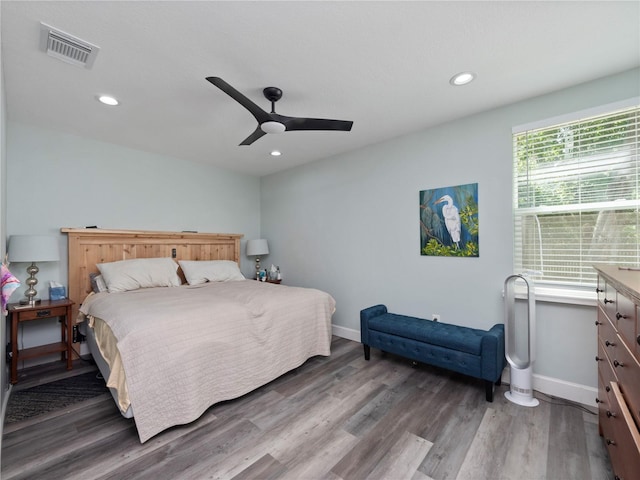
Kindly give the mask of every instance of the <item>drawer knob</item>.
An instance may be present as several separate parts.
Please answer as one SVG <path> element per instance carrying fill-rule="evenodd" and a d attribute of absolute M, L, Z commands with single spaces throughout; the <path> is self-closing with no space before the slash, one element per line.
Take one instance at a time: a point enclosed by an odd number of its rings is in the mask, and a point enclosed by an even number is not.
<path fill-rule="evenodd" d="M 600 400 L 598 400 L 600 399 L 596 397 L 595 400 L 596 404 L 600 403 L 604 403 Z"/>
<path fill-rule="evenodd" d="M 41 310 L 36 313 L 37 318 L 38 317 L 49 317 L 51 314 L 51 310 Z"/>
<path fill-rule="evenodd" d="M 611 347 L 615 346 L 615 343 L 611 342 L 607 340 L 606 342 L 605 340 L 605 345 L 608 347 L 613 346 Z"/>
<path fill-rule="evenodd" d="M 610 303 L 614 303 L 614 300 L 610 300 L 605 298 L 604 300 L 604 304 Z"/>
<path fill-rule="evenodd" d="M 606 392 L 610 392 L 611 391 L 611 387 L 607 385 L 605 388 Z"/>
<path fill-rule="evenodd" d="M 615 361 L 613 363 L 615 367 L 622 367 L 625 365 L 617 360 L 613 360 Z"/>
<path fill-rule="evenodd" d="M 616 445 L 615 441 L 608 439 L 606 441 L 607 446 L 608 445 L 612 445 L 612 446 Z"/>
<path fill-rule="evenodd" d="M 640 335 L 638 335 L 636 340 L 639 345 L 640 345 Z"/>
<path fill-rule="evenodd" d="M 601 288 L 596 287 L 596 293 L 600 293 L 604 292 L 604 289 L 599 289 Z"/>
<path fill-rule="evenodd" d="M 626 315 L 622 314 L 618 312 L 616 314 L 616 319 L 618 320 L 622 319 L 626 319 L 629 317 Z"/>
<path fill-rule="evenodd" d="M 611 411 L 606 410 L 608 411 L 606 411 L 606 416 L 609 418 L 613 417 L 614 419 L 616 416 L 616 414 L 611 412 Z"/>
<path fill-rule="evenodd" d="M 597 356 L 595 356 L 595 359 L 598 363 L 598 361 L 602 361 L 603 359 Z"/>
<path fill-rule="evenodd" d="M 600 322 L 597 320 L 596 319 L 595 324 L 596 326 L 601 325 L 602 325 L 602 322 Z"/>

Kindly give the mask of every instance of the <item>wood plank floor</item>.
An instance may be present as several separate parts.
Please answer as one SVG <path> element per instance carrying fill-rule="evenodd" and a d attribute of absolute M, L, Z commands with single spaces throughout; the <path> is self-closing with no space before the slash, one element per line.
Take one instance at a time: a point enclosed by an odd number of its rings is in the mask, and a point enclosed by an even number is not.
<path fill-rule="evenodd" d="M 364 361 L 361 344 L 334 337 L 331 357 L 315 357 L 296 370 L 239 399 L 215 405 L 193 424 L 171 428 L 140 445 L 134 423 L 120 416 L 110 395 L 95 398 L 68 410 L 5 426 L 2 456 L 2 479 L 320 479 L 331 480 L 372 479 L 426 479 L 605 480 L 614 478 L 602 439 L 598 434 L 597 416 L 580 407 L 539 395 L 542 404 L 535 408 L 520 407 L 504 400 L 505 386 L 499 387 L 493 404 L 485 401 L 483 382 L 424 365 L 414 367 L 406 360 L 374 350 L 370 361 Z"/>

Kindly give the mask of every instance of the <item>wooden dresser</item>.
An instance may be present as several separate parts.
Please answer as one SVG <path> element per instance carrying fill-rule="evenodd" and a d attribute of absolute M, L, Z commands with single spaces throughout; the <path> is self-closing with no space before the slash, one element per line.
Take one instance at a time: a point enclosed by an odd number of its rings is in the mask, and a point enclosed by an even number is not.
<path fill-rule="evenodd" d="M 598 272 L 598 305 L 596 322 L 598 329 L 598 353 L 596 359 L 598 366 L 598 387 L 599 431 L 606 442 L 616 480 L 640 479 L 640 271 L 621 270 L 616 266 L 599 266 L 595 267 Z"/>

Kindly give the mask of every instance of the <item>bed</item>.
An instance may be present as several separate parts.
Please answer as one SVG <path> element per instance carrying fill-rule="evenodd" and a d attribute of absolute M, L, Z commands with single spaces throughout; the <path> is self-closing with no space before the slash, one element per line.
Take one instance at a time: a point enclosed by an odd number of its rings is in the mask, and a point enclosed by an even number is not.
<path fill-rule="evenodd" d="M 269 382 L 300 365 L 313 356 L 330 354 L 331 320 L 336 301 L 328 294 L 316 289 L 291 287 L 244 279 L 239 270 L 240 235 L 86 229 L 61 229 L 69 237 L 69 296 L 79 307 L 78 318 L 85 319 L 88 344 L 122 414 L 134 418 L 140 439 L 143 443 L 166 428 L 195 421 L 213 404 L 241 396 Z M 165 271 L 173 269 L 173 276 Z"/>

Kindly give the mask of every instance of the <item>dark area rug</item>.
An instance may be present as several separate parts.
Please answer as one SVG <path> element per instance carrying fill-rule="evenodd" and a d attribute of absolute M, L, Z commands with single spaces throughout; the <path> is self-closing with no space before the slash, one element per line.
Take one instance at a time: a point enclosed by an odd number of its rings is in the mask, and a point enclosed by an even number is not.
<path fill-rule="evenodd" d="M 12 392 L 7 408 L 5 423 L 9 424 L 68 407 L 74 404 L 109 392 L 104 380 L 96 370 L 91 372 L 82 374 Z"/>

